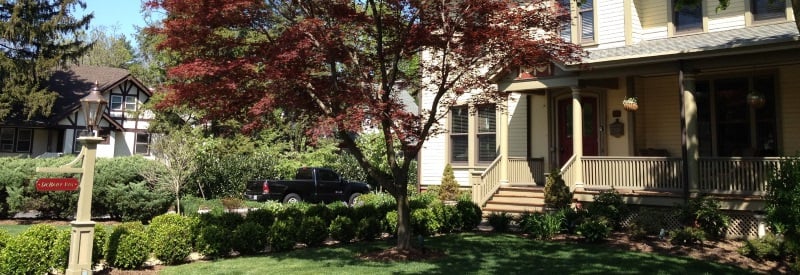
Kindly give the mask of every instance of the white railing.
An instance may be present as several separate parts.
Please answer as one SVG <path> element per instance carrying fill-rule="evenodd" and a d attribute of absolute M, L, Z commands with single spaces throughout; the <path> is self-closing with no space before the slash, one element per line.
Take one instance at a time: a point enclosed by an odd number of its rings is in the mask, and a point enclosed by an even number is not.
<path fill-rule="evenodd" d="M 544 177 L 545 173 L 544 162 L 544 158 L 534 158 L 514 157 L 510 157 L 508 166 L 509 174 L 509 184 L 544 184 Z"/>
<path fill-rule="evenodd" d="M 562 167 L 559 172 L 566 185 L 569 187 L 570 191 L 575 191 L 575 183 L 576 177 L 575 173 L 579 173 L 578 169 L 574 169 L 574 164 L 576 160 L 576 156 L 574 154 Z"/>
<path fill-rule="evenodd" d="M 501 156 L 498 156 L 483 172 L 478 175 L 477 173 L 473 173 L 473 186 L 472 190 L 473 194 L 473 201 L 480 206 L 484 205 L 500 187 L 500 173 L 499 164 L 501 160 Z"/>
<path fill-rule="evenodd" d="M 740 157 L 701 157 L 699 160 L 699 188 L 701 192 L 708 193 L 749 194 L 762 194 L 767 191 L 767 185 L 769 177 L 774 170 L 779 166 L 780 161 L 779 157 L 748 158 Z"/>
<path fill-rule="evenodd" d="M 683 171 L 681 158 L 669 157 L 620 157 L 598 156 L 582 156 L 584 184 L 588 186 L 604 186 L 636 190 L 682 190 L 683 186 L 683 181 L 682 179 Z"/>

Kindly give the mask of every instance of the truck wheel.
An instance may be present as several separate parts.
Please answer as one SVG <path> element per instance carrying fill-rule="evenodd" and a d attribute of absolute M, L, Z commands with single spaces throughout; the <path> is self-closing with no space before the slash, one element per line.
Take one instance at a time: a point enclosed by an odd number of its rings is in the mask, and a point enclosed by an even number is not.
<path fill-rule="evenodd" d="M 298 194 L 294 193 L 289 193 L 291 194 L 286 195 L 283 200 L 283 203 L 297 203 L 302 201 L 302 199 Z"/>
<path fill-rule="evenodd" d="M 353 206 L 359 206 L 364 203 L 358 198 L 361 196 L 361 193 L 352 193 L 348 200 L 348 205 L 352 207 Z"/>

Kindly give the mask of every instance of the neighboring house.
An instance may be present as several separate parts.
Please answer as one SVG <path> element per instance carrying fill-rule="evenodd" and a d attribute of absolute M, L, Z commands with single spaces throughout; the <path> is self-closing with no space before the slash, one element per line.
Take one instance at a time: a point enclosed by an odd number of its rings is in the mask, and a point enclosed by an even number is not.
<path fill-rule="evenodd" d="M 800 149 L 800 45 L 790 1 L 751 0 L 730 2 L 728 9 L 716 11 L 718 0 L 703 0 L 701 6 L 675 10 L 671 1 L 627 0 L 586 0 L 579 6 L 571 0 L 572 17 L 570 25 L 564 27 L 561 36 L 581 45 L 590 53 L 583 64 L 544 64 L 535 68 L 524 68 L 496 78 L 498 89 L 509 94 L 506 112 L 495 111 L 494 105 L 472 106 L 454 106 L 443 124 L 448 132 L 428 140 L 420 156 L 421 182 L 425 186 L 439 184 L 445 164 L 451 163 L 461 186 L 472 186 L 475 199 L 482 204 L 488 202 L 500 185 L 543 185 L 545 172 L 559 169 L 579 200 L 590 200 L 592 196 L 580 192 L 613 187 L 628 194 L 672 194 L 653 204 L 670 205 L 687 194 L 744 195 L 754 196 L 755 200 L 725 202 L 729 209 L 762 210 L 767 175 L 781 155 L 795 155 Z M 630 97 L 638 98 L 638 111 L 626 111 L 621 101 Z M 631 195 L 627 201 L 645 201 Z"/>
<path fill-rule="evenodd" d="M 109 157 L 150 154 L 149 147 L 151 138 L 147 130 L 152 113 L 142 110 L 142 105 L 152 96 L 152 92 L 126 70 L 117 68 L 78 66 L 73 66 L 67 70 L 55 71 L 49 82 L 49 88 L 59 94 L 50 116 L 25 120 L 13 116 L 0 124 L 0 156 L 27 156 L 34 157 L 42 155 L 71 154 L 80 152 L 81 145 L 75 140 L 86 128 L 83 113 L 80 109 L 80 99 L 88 94 L 96 83 L 101 93 L 109 103 L 100 123 L 99 135 L 105 139 L 98 146 L 97 157 Z"/>

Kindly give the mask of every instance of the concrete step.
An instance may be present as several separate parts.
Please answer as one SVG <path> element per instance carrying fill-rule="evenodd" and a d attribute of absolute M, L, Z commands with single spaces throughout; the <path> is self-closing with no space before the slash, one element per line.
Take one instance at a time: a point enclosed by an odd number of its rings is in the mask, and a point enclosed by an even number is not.
<path fill-rule="evenodd" d="M 520 214 L 526 212 L 531 212 L 529 213 L 538 212 L 544 212 L 544 205 L 539 206 L 535 205 L 522 205 L 500 204 L 496 204 L 489 202 L 483 209 L 483 214 L 488 215 L 492 213 L 498 213 L 503 212 L 513 214 Z"/>
<path fill-rule="evenodd" d="M 489 202 L 497 204 L 503 204 L 526 205 L 544 205 L 544 197 L 535 197 L 513 196 L 504 196 L 498 194 L 493 197 Z"/>
<path fill-rule="evenodd" d="M 504 196 L 526 197 L 530 197 L 543 198 L 544 196 L 544 189 L 540 187 L 501 187 L 495 195 Z"/>

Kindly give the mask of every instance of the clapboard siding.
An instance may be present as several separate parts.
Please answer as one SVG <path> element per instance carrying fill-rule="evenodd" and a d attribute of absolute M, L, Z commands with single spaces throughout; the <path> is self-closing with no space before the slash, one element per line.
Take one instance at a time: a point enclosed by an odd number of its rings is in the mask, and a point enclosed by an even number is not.
<path fill-rule="evenodd" d="M 614 0 L 604 0 L 602 1 L 597 1 L 596 10 L 597 24 L 599 48 L 620 47 L 625 45 L 624 8 L 622 1 Z"/>

